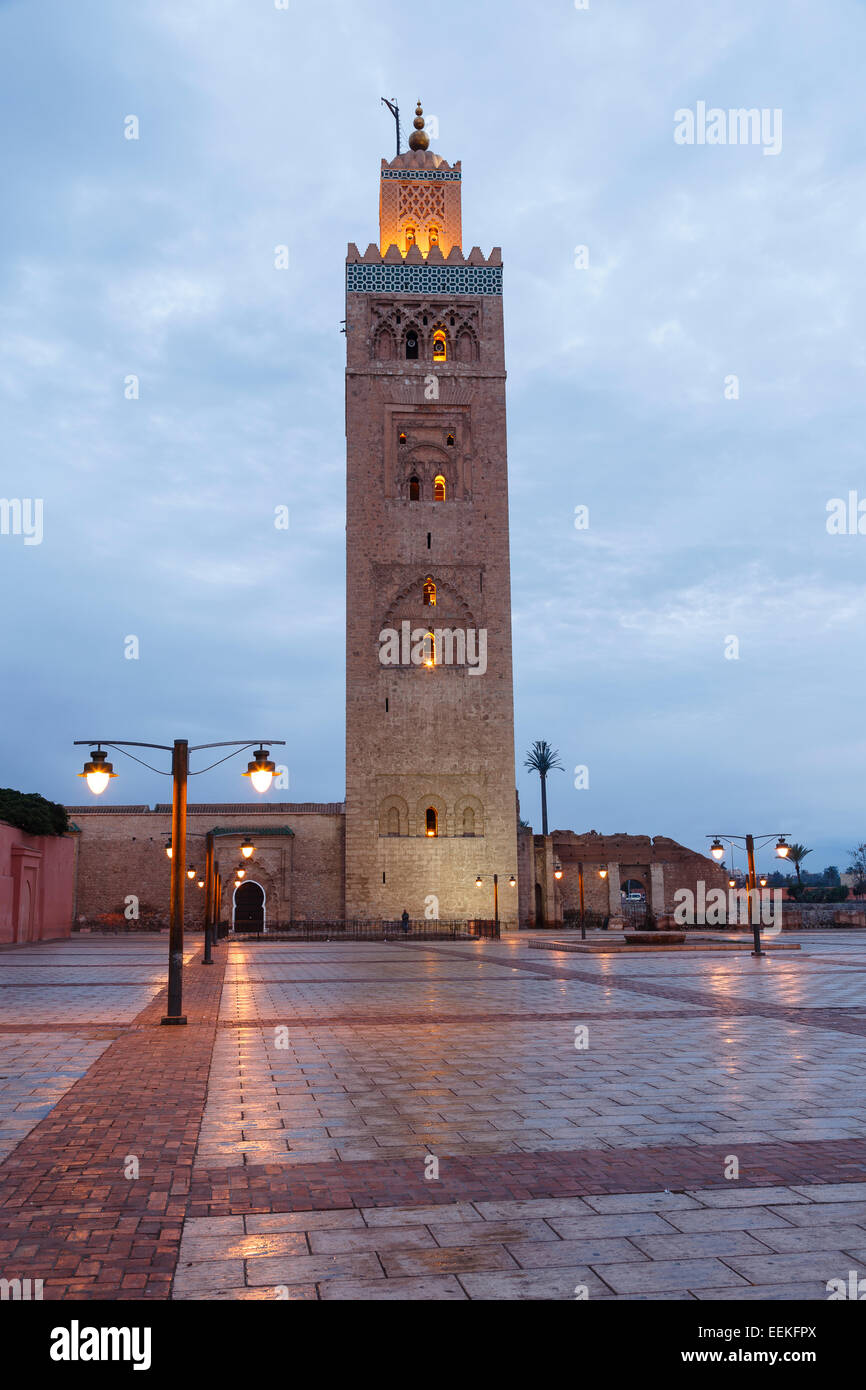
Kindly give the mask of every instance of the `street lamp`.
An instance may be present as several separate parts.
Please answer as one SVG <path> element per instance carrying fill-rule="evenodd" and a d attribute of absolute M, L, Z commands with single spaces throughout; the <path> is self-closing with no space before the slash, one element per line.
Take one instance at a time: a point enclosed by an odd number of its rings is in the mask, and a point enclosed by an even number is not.
<path fill-rule="evenodd" d="M 186 871 L 186 875 L 189 880 L 195 879 L 196 875 L 196 871 L 195 867 L 192 867 Z"/>
<path fill-rule="evenodd" d="M 557 881 L 562 879 L 563 875 L 563 867 L 558 859 L 554 861 L 554 877 Z"/>
<path fill-rule="evenodd" d="M 167 856 L 171 861 L 172 855 L 172 842 L 171 835 L 169 835 L 166 843 L 165 850 Z"/>
<path fill-rule="evenodd" d="M 731 847 L 731 865 L 733 870 L 734 841 L 745 844 L 748 866 L 748 878 L 747 899 L 753 932 L 754 948 L 751 954 L 755 957 L 762 957 L 767 954 L 762 950 L 760 933 L 761 921 L 760 903 L 755 862 L 756 837 L 762 847 L 776 838 L 776 856 L 785 860 L 791 848 L 786 842 L 785 834 L 771 834 L 756 836 L 750 834 L 744 836 L 734 835 L 715 835 L 709 851 L 718 863 L 725 855 L 724 841 Z M 735 883 L 733 879 L 729 879 L 729 887 L 734 887 Z"/>
<path fill-rule="evenodd" d="M 94 794 L 101 794 L 115 774 L 103 747 L 117 749 L 155 772 L 172 777 L 172 829 L 166 849 L 170 862 L 170 917 L 167 1014 L 160 1020 L 164 1024 L 186 1024 L 187 1020 L 181 1011 L 182 1001 L 184 911 L 184 877 L 194 878 L 196 870 L 186 870 L 186 825 L 187 783 L 189 775 L 199 775 L 244 749 L 255 748 L 253 758 L 243 776 L 249 776 L 256 791 L 265 792 L 270 786 L 276 768 L 264 746 L 255 747 L 256 740 L 237 740 L 192 746 L 184 739 L 177 739 L 172 746 L 122 740 L 89 740 L 75 740 L 75 746 L 88 745 L 93 751 L 81 774 Z M 233 748 L 233 752 L 192 774 L 189 769 L 189 753 L 221 747 Z M 171 772 L 167 773 L 126 751 L 133 747 L 171 752 Z M 213 901 L 210 881 L 206 870 L 210 902 L 206 910 L 206 956 L 209 944 L 210 907 Z M 283 740 L 268 740 L 272 744 L 285 745 Z"/>
<path fill-rule="evenodd" d="M 242 775 L 250 778 L 252 785 L 256 791 L 263 794 L 269 790 L 276 768 L 274 762 L 269 760 L 269 753 L 263 746 L 255 750 L 253 759 L 249 763 L 247 769 Z"/>
<path fill-rule="evenodd" d="M 244 868 L 239 866 L 236 871 L 236 877 L 239 882 L 245 877 L 246 871 Z"/>
<path fill-rule="evenodd" d="M 90 760 L 85 762 L 83 771 L 77 775 L 85 778 L 90 791 L 96 795 L 100 795 L 107 787 L 110 780 L 117 777 L 112 764 L 106 760 L 107 754 L 99 745 L 96 749 L 92 750 Z"/>
<path fill-rule="evenodd" d="M 582 861 L 578 861 L 578 881 L 581 936 L 582 941 L 586 939 L 585 911 L 584 886 L 584 865 Z M 609 871 L 605 868 L 601 868 L 597 871 L 600 879 L 605 880 Z M 561 870 L 559 875 L 554 875 L 561 878 Z"/>
<path fill-rule="evenodd" d="M 498 940 L 500 934 L 498 900 L 498 873 L 493 873 L 494 899 L 494 912 L 495 936 Z M 480 873 L 476 876 L 476 887 L 483 887 L 483 879 Z M 509 876 L 509 886 L 512 887 L 516 886 L 516 879 L 513 873 Z"/>
<path fill-rule="evenodd" d="M 250 859 L 254 853 L 255 847 L 253 843 L 249 840 L 247 838 L 240 847 L 240 852 L 244 859 Z"/>

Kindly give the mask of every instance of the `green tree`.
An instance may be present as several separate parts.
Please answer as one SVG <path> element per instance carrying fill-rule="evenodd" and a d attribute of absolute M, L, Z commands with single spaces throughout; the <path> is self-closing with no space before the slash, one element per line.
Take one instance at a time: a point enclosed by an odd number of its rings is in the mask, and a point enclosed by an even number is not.
<path fill-rule="evenodd" d="M 852 862 L 849 866 L 847 872 L 856 876 L 855 892 L 860 895 L 866 887 L 866 841 L 850 851 Z"/>
<path fill-rule="evenodd" d="M 546 780 L 548 773 L 553 770 L 565 770 L 559 760 L 559 752 L 551 747 L 545 739 L 534 742 L 525 760 L 525 765 L 529 770 L 539 772 L 541 787 L 542 821 L 542 832 L 545 837 L 548 833 L 548 826 Z"/>
<path fill-rule="evenodd" d="M 36 793 L 23 793 L 10 788 L 0 788 L 0 821 L 4 821 L 27 833 L 35 835 L 62 835 L 68 829 L 68 816 L 64 806 L 50 801 Z"/>

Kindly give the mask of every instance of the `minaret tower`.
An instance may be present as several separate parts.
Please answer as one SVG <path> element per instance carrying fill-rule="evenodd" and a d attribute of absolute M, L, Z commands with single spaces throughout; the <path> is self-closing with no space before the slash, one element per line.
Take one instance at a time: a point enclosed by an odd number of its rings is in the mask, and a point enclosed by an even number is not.
<path fill-rule="evenodd" d="M 500 916 L 505 927 L 517 923 L 517 890 L 507 883 L 517 869 L 509 551 L 501 253 L 462 252 L 461 168 L 431 151 L 419 102 L 408 150 L 380 167 L 380 245 L 348 248 L 346 317 L 347 547 L 347 645 L 346 917 L 397 919 L 405 907 L 412 918 L 493 917 L 493 873 L 499 876 Z"/>

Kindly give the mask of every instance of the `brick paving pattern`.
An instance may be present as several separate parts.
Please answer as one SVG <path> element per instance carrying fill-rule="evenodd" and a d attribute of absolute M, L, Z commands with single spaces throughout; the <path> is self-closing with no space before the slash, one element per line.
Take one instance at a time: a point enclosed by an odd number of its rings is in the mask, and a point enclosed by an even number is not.
<path fill-rule="evenodd" d="M 866 1266 L 866 1098 L 860 1084 L 866 1017 L 866 933 L 802 933 L 802 949 L 755 961 L 746 953 L 614 956 L 529 951 L 527 934 L 486 943 L 225 944 L 207 969 L 194 941 L 185 968 L 186 1029 L 160 1028 L 167 938 L 154 936 L 79 939 L 0 951 L 0 1276 L 44 1279 L 45 1298 L 306 1299 L 572 1299 L 825 1299 L 827 1280 Z M 724 1178 L 731 1155 L 740 1162 L 737 1181 Z"/>

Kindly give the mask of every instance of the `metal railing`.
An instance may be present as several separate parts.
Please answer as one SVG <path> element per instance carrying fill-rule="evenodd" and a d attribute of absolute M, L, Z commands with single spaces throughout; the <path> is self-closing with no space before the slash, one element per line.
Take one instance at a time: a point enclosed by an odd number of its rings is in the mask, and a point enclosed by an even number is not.
<path fill-rule="evenodd" d="M 337 919 L 325 921 L 284 922 L 267 922 L 264 930 L 239 924 L 230 932 L 227 923 L 220 923 L 219 939 L 229 935 L 237 941 L 343 941 L 477 939 L 498 937 L 497 923 L 492 919 L 469 919 L 441 920 L 411 919 L 405 927 L 401 919 Z"/>

